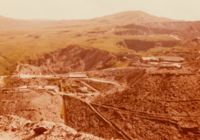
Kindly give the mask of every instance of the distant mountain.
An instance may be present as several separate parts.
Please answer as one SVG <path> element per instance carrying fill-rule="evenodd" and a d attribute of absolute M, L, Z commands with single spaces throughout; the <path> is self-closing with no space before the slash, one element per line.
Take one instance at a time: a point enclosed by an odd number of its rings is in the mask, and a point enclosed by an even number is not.
<path fill-rule="evenodd" d="M 2 16 L 0 16 L 0 29 L 12 29 L 10 30 L 15 29 L 31 29 L 44 27 L 55 26 L 65 23 L 67 22 L 65 21 L 66 22 L 61 21 L 51 20 L 31 20 L 15 19 Z"/>
<path fill-rule="evenodd" d="M 140 24 L 156 22 L 171 22 L 172 20 L 151 15 L 147 13 L 139 11 L 130 11 L 126 12 L 123 12 L 107 16 L 86 20 L 56 20 L 58 21 L 50 20 L 22 20 L 9 18 L 1 16 L 0 17 L 0 28 L 23 28 L 32 27 L 30 28 L 37 27 L 50 26 L 68 25 L 89 25 L 87 24 L 94 25 L 117 25 L 136 24 Z"/>
<path fill-rule="evenodd" d="M 188 24 L 190 25 L 194 23 L 198 25 L 200 24 L 197 22 L 184 21 L 174 20 L 166 18 L 156 16 L 140 11 L 126 11 L 128 12 L 123 12 L 111 15 L 85 20 L 24 20 L 9 18 L 1 16 L 0 17 L 0 29 L 11 28 L 11 29 L 16 28 L 22 29 L 23 28 L 32 28 L 30 29 L 37 28 L 51 27 L 68 26 L 94 26 L 92 27 L 99 26 L 120 26 L 132 24 L 140 25 L 149 27 L 148 26 L 156 28 L 169 28 L 174 30 L 174 29 L 183 27 L 184 29 L 187 28 Z"/>
<path fill-rule="evenodd" d="M 107 24 L 109 23 L 121 25 L 130 24 L 140 24 L 149 23 L 160 22 L 158 23 L 163 22 L 172 22 L 173 20 L 166 18 L 159 17 L 151 15 L 147 13 L 140 11 L 126 11 L 128 12 L 123 12 L 111 15 L 98 18 L 94 19 L 96 20 L 103 23 L 107 23 Z"/>

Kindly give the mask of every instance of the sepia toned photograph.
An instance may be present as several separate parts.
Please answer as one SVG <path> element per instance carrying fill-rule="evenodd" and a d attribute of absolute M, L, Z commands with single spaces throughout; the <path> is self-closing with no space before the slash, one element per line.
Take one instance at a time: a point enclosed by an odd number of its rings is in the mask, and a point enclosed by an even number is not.
<path fill-rule="evenodd" d="M 200 0 L 0 0 L 0 140 L 200 140 Z"/>

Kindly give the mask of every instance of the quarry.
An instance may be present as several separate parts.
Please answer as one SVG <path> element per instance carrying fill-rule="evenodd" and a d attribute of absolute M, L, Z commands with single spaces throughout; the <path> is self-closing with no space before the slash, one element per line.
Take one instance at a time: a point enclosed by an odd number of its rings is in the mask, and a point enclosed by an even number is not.
<path fill-rule="evenodd" d="M 189 62 L 183 57 L 167 56 L 157 56 L 143 57 L 138 61 L 134 61 L 134 66 L 114 68 L 104 68 L 100 70 L 92 70 L 81 72 L 70 72 L 59 74 L 52 73 L 49 71 L 42 71 L 40 67 L 32 66 L 29 64 L 20 64 L 12 75 L 1 77 L 1 92 L 0 96 L 1 100 L 0 105 L 1 115 L 10 114 L 6 116 L 2 116 L 1 123 L 5 123 L 8 128 L 4 128 L 5 124 L 1 124 L 1 129 L 5 129 L 5 131 L 20 138 L 26 139 L 30 137 L 37 139 L 42 139 L 45 137 L 48 139 L 56 139 L 61 131 L 62 135 L 59 139 L 63 138 L 80 139 L 123 139 L 132 140 L 149 138 L 150 139 L 192 139 L 198 137 L 200 133 L 199 128 L 200 119 L 199 115 L 200 99 L 197 98 L 199 93 L 199 73 L 188 66 Z M 181 68 L 173 64 L 182 64 Z M 31 130 L 31 134 L 27 134 L 27 130 Z M 21 119 L 27 119 L 22 124 Z M 0 133 L 3 137 L 6 134 Z M 33 121 L 29 123 L 24 123 L 26 122 Z"/>
<path fill-rule="evenodd" d="M 172 20 L 158 17 L 142 12 L 128 12 L 87 20 L 53 21 L 25 21 L 3 18 L 0 17 L 0 45 L 0 139 L 3 140 L 196 140 L 200 139 L 200 53 L 200 44 L 199 40 L 200 32 L 200 23 L 193 21 L 186 21 Z"/>

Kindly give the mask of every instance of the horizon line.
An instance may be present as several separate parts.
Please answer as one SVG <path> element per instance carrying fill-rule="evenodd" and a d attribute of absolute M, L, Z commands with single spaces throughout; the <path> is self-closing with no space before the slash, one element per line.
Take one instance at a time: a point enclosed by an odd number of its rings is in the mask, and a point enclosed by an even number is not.
<path fill-rule="evenodd" d="M 188 19 L 176 18 L 176 19 L 168 17 L 163 16 L 159 16 L 142 10 L 128 10 L 126 11 L 121 11 L 108 14 L 95 16 L 96 17 L 80 18 L 68 18 L 70 19 L 64 18 L 20 18 L 8 16 L 0 14 L 0 18 L 5 18 L 15 20 L 33 21 L 76 21 L 80 20 L 82 21 L 87 20 L 91 20 L 99 18 L 101 18 L 114 15 L 130 12 L 140 12 L 146 14 L 150 16 L 154 16 L 160 18 L 165 18 L 170 20 L 183 21 L 200 21 L 200 19 Z"/>

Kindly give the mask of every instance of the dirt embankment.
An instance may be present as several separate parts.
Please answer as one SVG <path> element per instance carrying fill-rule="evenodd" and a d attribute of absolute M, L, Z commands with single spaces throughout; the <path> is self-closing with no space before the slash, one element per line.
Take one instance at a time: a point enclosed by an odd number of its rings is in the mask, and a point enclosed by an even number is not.
<path fill-rule="evenodd" d="M 112 67 L 114 67 L 118 62 L 125 61 L 127 60 L 123 60 L 123 55 L 118 55 L 110 53 L 106 51 L 101 50 L 92 48 L 82 48 L 78 46 L 74 45 L 72 45 L 62 49 L 58 50 L 54 52 L 46 54 L 40 57 L 39 59 L 35 60 L 31 60 L 27 61 L 28 64 L 33 65 L 40 68 L 40 72 L 38 69 L 37 71 L 41 73 L 63 73 L 75 71 L 84 71 L 102 69 Z M 20 67 L 19 71 L 29 73 L 33 73 L 30 68 L 30 71 L 27 67 Z M 138 57 L 136 55 L 134 60 L 132 57 L 132 61 L 137 61 Z"/>

